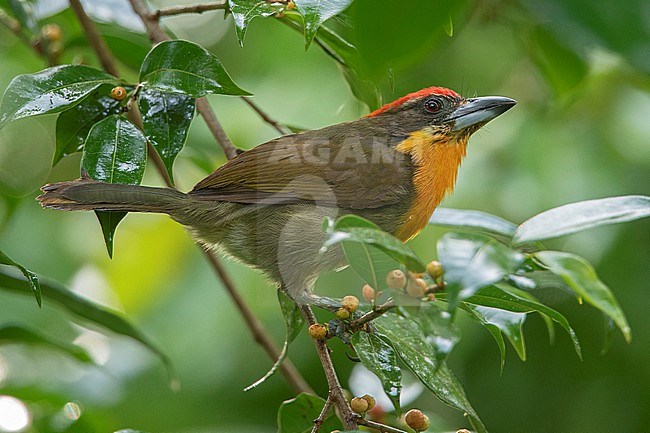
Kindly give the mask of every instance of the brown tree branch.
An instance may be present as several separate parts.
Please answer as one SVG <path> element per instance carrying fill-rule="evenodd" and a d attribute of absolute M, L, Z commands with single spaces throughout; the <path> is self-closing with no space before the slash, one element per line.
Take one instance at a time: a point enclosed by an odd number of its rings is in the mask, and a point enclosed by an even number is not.
<path fill-rule="evenodd" d="M 357 416 L 351 409 L 344 395 L 343 390 L 339 381 L 330 356 L 330 353 L 325 340 L 317 340 L 313 340 L 315 346 L 327 380 L 329 390 L 328 399 L 338 410 L 337 414 L 341 420 L 346 430 L 357 430 L 357 425 L 356 421 Z M 301 305 L 300 308 L 302 314 L 309 326 L 317 323 L 314 313 L 309 305 Z"/>
<path fill-rule="evenodd" d="M 278 359 L 280 352 L 253 313 L 241 297 L 234 284 L 217 258 L 209 251 L 202 249 L 208 260 L 236 305 L 250 330 L 256 342 L 260 344 L 272 360 Z M 88 37 L 90 44 L 100 59 L 105 70 L 113 75 L 118 76 L 114 58 L 99 35 L 92 21 L 88 17 L 78 0 L 70 0 L 71 5 L 75 3 L 79 6 L 75 12 Z M 280 367 L 280 371 L 296 392 L 314 392 L 288 358 Z M 162 161 L 150 144 L 148 144 L 148 150 L 158 171 L 164 179 L 167 186 L 172 187 L 171 181 Z M 142 128 L 142 119 L 135 105 L 129 113 L 135 124 Z M 215 116 L 214 121 L 219 124 Z M 92 38 L 91 34 L 97 36 Z M 139 6 L 143 7 L 141 2 Z M 132 1 L 132 3 L 140 3 Z"/>
<path fill-rule="evenodd" d="M 370 427 L 382 433 L 407 433 L 406 431 L 380 423 L 379 423 L 361 418 L 356 419 L 357 424 L 365 426 Z"/>
<path fill-rule="evenodd" d="M 361 328 L 365 324 L 373 320 L 382 315 L 391 309 L 397 306 L 395 303 L 389 300 L 389 301 L 381 305 L 376 307 L 372 310 L 355 320 L 350 323 L 350 329 L 356 330 Z"/>
<path fill-rule="evenodd" d="M 227 9 L 227 1 L 211 3 L 204 4 L 188 5 L 173 6 L 157 10 L 150 14 L 151 19 L 158 21 L 162 17 L 178 15 L 180 14 L 195 13 L 200 14 L 207 11 Z"/>
<path fill-rule="evenodd" d="M 256 104 L 247 97 L 240 97 L 250 107 L 267 123 L 271 126 L 278 132 L 283 135 L 291 133 L 290 130 L 273 119 L 266 113 Z"/>

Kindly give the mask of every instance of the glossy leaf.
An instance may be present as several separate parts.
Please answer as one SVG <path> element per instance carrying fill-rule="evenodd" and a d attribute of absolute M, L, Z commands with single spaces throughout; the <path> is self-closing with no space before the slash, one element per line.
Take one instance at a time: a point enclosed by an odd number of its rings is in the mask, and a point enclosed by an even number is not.
<path fill-rule="evenodd" d="M 101 85 L 81 102 L 72 108 L 65 111 L 58 116 L 56 124 L 56 147 L 53 159 L 53 165 L 57 164 L 64 156 L 83 150 L 83 145 L 88 133 L 93 125 L 108 116 L 119 112 L 119 102 L 109 96 L 113 85 Z"/>
<path fill-rule="evenodd" d="M 487 322 L 487 320 L 478 313 L 472 305 L 465 303 L 461 303 L 460 306 L 467 313 L 469 317 L 477 321 L 488 330 L 495 340 L 497 344 L 500 354 L 500 370 L 502 374 L 505 364 L 506 348 L 504 339 L 500 328 L 494 324 Z"/>
<path fill-rule="evenodd" d="M 107 83 L 116 84 L 115 77 L 90 67 L 79 65 L 65 65 L 49 68 L 34 74 L 17 75 L 11 82 L 5 91 L 0 107 L 0 129 L 8 122 L 26 117 L 60 112 L 79 102 L 85 97 L 101 85 Z"/>
<path fill-rule="evenodd" d="M 126 119 L 118 115 L 111 115 L 93 126 L 90 131 L 85 142 L 81 164 L 83 173 L 89 176 L 93 179 L 110 183 L 133 184 L 139 184 L 143 177 L 146 161 L 146 140 L 142 132 Z M 97 212 L 109 255 L 112 256 L 114 231 L 125 214 L 124 212 Z"/>
<path fill-rule="evenodd" d="M 425 269 L 425 265 L 419 257 L 414 253 L 412 249 L 393 236 L 383 231 L 372 223 L 362 218 L 351 215 L 347 215 L 338 219 L 328 230 L 328 239 L 325 244 L 325 249 L 341 242 L 356 242 L 376 247 L 390 257 L 398 262 L 403 264 L 406 268 L 415 272 L 423 272 Z"/>
<path fill-rule="evenodd" d="M 484 433 L 486 430 L 475 411 L 469 402 L 461 385 L 445 364 L 437 361 L 437 355 L 433 347 L 426 341 L 426 337 L 417 323 L 394 313 L 389 312 L 376 319 L 373 323 L 381 334 L 387 338 L 405 364 L 436 397 L 447 404 L 466 413 L 476 430 Z"/>
<path fill-rule="evenodd" d="M 261 384 L 274 374 L 288 355 L 288 347 L 295 339 L 299 334 L 305 322 L 303 317 L 296 303 L 292 300 L 283 292 L 279 290 L 277 292 L 280 305 L 286 325 L 286 333 L 284 345 L 276 361 L 271 368 L 263 377 L 244 389 L 245 392 Z"/>
<path fill-rule="evenodd" d="M 630 221 L 650 216 L 650 196 L 633 195 L 591 200 L 573 203 L 554 208 L 532 217 L 519 226 L 513 238 L 513 243 L 518 244 L 552 238 L 573 233 L 603 225 Z"/>
<path fill-rule="evenodd" d="M 265 0 L 228 0 L 229 9 L 232 14 L 236 30 L 237 37 L 240 45 L 243 47 L 245 34 L 250 23 L 254 19 L 259 17 L 266 18 L 275 16 L 285 10 L 286 4 L 279 2 L 272 2 Z"/>
<path fill-rule="evenodd" d="M 536 258 L 552 272 L 562 277 L 579 298 L 584 300 L 601 311 L 615 322 L 627 341 L 631 342 L 631 330 L 624 313 L 610 289 L 598 278 L 592 266 L 583 258 L 569 253 L 552 251 L 542 251 L 534 254 Z"/>
<path fill-rule="evenodd" d="M 142 115 L 144 131 L 147 138 L 160 156 L 173 182 L 173 163 L 176 157 L 183 147 L 194 115 L 195 105 L 195 100 L 188 96 L 180 94 L 165 93 L 152 89 L 144 89 L 140 92 L 138 100 L 140 111 Z"/>
<path fill-rule="evenodd" d="M 340 13 L 348 7 L 352 2 L 352 0 L 294 0 L 297 9 L 303 17 L 305 36 L 305 49 L 309 47 L 322 23 L 328 19 Z"/>
<path fill-rule="evenodd" d="M 27 328 L 16 325 L 5 325 L 0 325 L 0 344 L 9 344 L 13 343 L 38 345 L 59 351 L 83 363 L 92 364 L 93 360 L 85 349 L 75 345 L 58 341 Z"/>
<path fill-rule="evenodd" d="M 40 277 L 40 281 L 43 297 L 58 304 L 70 313 L 80 318 L 85 322 L 107 329 L 115 333 L 132 339 L 142 344 L 160 358 L 166 367 L 170 375 L 174 375 L 171 362 L 164 353 L 130 323 L 118 313 L 105 308 L 77 295 L 58 283 Z M 4 289 L 15 293 L 26 294 L 31 291 L 30 283 L 24 278 L 0 268 L 0 289 Z"/>
<path fill-rule="evenodd" d="M 234 95 L 251 95 L 237 86 L 236 86 L 216 56 L 199 45 L 192 42 L 181 40 L 173 40 L 159 43 L 148 53 L 142 64 L 140 72 L 140 82 L 147 87 L 164 92 L 177 93 L 182 93 L 195 98 L 204 96 L 208 93 Z"/>
<path fill-rule="evenodd" d="M 305 393 L 301 393 L 296 397 L 282 403 L 278 413 L 278 433 L 310 433 L 314 425 L 313 420 L 317 418 L 325 404 L 325 400 L 319 397 Z M 321 431 L 326 432 L 342 429 L 341 425 L 337 418 L 333 414 L 333 410 L 330 410 L 330 415 L 320 427 Z"/>
<path fill-rule="evenodd" d="M 432 225 L 441 226 L 459 229 L 471 229 L 492 234 L 502 235 L 509 238 L 513 236 L 517 227 L 515 224 L 500 217 L 479 211 L 444 208 L 437 208 L 428 223 Z"/>
<path fill-rule="evenodd" d="M 518 313 L 496 308 L 469 305 L 481 322 L 485 325 L 494 325 L 505 335 L 515 350 L 522 361 L 526 361 L 526 350 L 523 332 L 523 326 L 527 316 L 527 313 Z"/>
<path fill-rule="evenodd" d="M 507 292 L 495 286 L 491 286 L 482 289 L 480 292 L 465 300 L 464 302 L 470 304 L 500 309 L 517 313 L 523 313 L 536 312 L 547 316 L 560 325 L 569 334 L 577 354 L 582 359 L 581 348 L 575 332 L 565 317 L 560 313 L 552 308 L 532 299 L 524 293 L 514 288 L 508 288 Z M 440 294 L 440 298 L 444 300 L 446 295 Z"/>
<path fill-rule="evenodd" d="M 42 295 L 39 280 L 35 273 L 25 268 L 25 267 L 9 258 L 1 249 L 0 252 L 0 265 L 4 265 L 11 266 L 18 269 L 24 276 L 29 284 L 29 286 L 36 299 L 38 306 L 41 307 L 42 305 Z"/>
<path fill-rule="evenodd" d="M 359 331 L 352 336 L 351 342 L 357 354 L 363 365 L 380 379 L 384 391 L 393 404 L 396 410 L 400 412 L 400 401 L 402 373 L 397 362 L 397 355 L 391 346 L 375 334 Z"/>
<path fill-rule="evenodd" d="M 438 255 L 443 267 L 450 312 L 457 308 L 458 302 L 471 296 L 482 288 L 501 280 L 505 276 L 512 273 L 520 266 L 524 259 L 522 254 L 494 240 L 482 235 L 474 234 L 448 233 L 439 240 L 437 245 Z"/>
<path fill-rule="evenodd" d="M 406 317 L 411 319 L 418 323 L 425 335 L 426 340 L 434 349 L 436 355 L 436 359 L 440 362 L 444 361 L 453 348 L 460 339 L 460 331 L 451 314 L 440 307 L 432 303 L 425 303 L 418 307 L 414 308 L 403 307 L 399 310 L 404 313 Z"/>

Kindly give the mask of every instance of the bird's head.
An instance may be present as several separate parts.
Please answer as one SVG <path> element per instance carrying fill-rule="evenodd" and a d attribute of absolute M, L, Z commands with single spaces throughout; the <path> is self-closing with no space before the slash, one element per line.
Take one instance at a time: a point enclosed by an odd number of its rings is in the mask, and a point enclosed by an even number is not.
<path fill-rule="evenodd" d="M 406 135 L 418 132 L 428 135 L 436 142 L 445 142 L 465 145 L 470 135 L 475 132 L 491 120 L 502 114 L 516 104 L 515 100 L 506 97 L 496 96 L 464 98 L 453 90 L 441 87 L 430 87 L 407 95 L 390 103 L 366 115 L 379 121 L 384 119 L 390 122 L 393 132 Z"/>

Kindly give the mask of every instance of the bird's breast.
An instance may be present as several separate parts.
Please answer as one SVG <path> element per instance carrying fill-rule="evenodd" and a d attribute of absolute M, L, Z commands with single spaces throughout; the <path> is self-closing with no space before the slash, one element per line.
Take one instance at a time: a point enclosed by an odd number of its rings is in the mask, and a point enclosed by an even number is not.
<path fill-rule="evenodd" d="M 412 134 L 397 146 L 398 151 L 408 154 L 412 158 L 415 168 L 413 178 L 415 193 L 412 204 L 404 217 L 403 223 L 397 229 L 396 236 L 404 242 L 413 238 L 426 226 L 433 212 L 445 196 L 453 190 L 456 180 L 458 169 L 466 152 L 466 139 L 462 142 L 443 139 L 426 131 L 419 131 Z"/>

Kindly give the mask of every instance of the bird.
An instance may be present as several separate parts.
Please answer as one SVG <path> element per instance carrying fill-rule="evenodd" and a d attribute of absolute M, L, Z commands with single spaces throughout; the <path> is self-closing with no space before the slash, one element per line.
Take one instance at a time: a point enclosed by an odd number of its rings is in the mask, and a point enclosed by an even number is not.
<path fill-rule="evenodd" d="M 304 132 L 281 136 L 239 154 L 202 180 L 187 194 L 174 189 L 99 182 L 84 176 L 77 180 L 48 184 L 42 187 L 43 194 L 37 198 L 43 207 L 67 211 L 83 210 L 164 213 L 188 228 L 194 237 L 208 248 L 219 250 L 263 272 L 297 304 L 311 304 L 335 310 L 338 305 L 328 298 L 312 293 L 315 283 L 320 273 L 346 267 L 346 258 L 340 245 L 323 251 L 322 247 L 328 238 L 322 224 L 325 219 L 351 214 L 367 219 L 404 242 L 413 238 L 424 228 L 435 209 L 447 194 L 452 192 L 471 135 L 487 123 L 513 107 L 517 101 L 503 96 L 465 97 L 448 88 L 433 86 L 406 95 L 358 119 Z"/>

